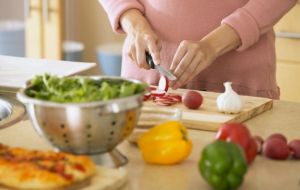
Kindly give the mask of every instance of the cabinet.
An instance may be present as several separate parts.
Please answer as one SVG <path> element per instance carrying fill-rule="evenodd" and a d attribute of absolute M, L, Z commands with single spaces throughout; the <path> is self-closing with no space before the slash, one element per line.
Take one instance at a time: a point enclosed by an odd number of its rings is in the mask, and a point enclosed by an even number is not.
<path fill-rule="evenodd" d="M 279 86 L 281 90 L 281 100 L 293 101 L 300 102 L 300 3 L 299 3 L 277 23 L 275 27 L 276 34 L 276 43 L 277 65 L 277 81 Z"/>
<path fill-rule="evenodd" d="M 63 25 L 63 16 L 64 0 L 25 0 L 25 10 L 25 16 L 26 30 L 25 34 L 26 46 L 26 56 L 36 58 L 61 59 L 62 57 Z"/>

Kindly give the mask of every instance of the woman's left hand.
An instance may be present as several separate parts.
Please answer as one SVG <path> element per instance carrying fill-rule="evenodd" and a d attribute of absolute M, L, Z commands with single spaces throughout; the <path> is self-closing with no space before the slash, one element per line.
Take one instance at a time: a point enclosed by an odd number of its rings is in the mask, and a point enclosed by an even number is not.
<path fill-rule="evenodd" d="M 214 52 L 212 48 L 204 41 L 188 41 L 186 40 L 181 42 L 176 52 L 171 65 L 170 70 L 177 78 L 177 80 L 171 82 L 172 89 L 176 89 L 187 84 L 189 82 L 202 71 L 206 68 L 215 60 L 217 56 Z"/>
<path fill-rule="evenodd" d="M 177 78 L 177 80 L 171 82 L 171 88 L 176 89 L 185 85 L 189 82 L 212 63 L 216 58 L 224 54 L 237 48 L 241 43 L 240 37 L 239 36 L 234 29 L 227 25 L 223 24 L 211 32 L 199 41 L 182 41 L 177 49 L 171 65 L 170 70 Z M 226 38 L 223 37 L 226 36 Z"/>

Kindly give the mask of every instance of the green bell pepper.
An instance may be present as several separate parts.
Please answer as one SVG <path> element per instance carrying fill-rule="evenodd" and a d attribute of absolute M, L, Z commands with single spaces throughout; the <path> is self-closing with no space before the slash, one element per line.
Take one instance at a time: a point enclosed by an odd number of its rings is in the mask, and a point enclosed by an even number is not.
<path fill-rule="evenodd" d="M 202 156 L 199 162 L 199 168 L 201 174 L 205 179 L 214 189 L 219 190 L 233 190 L 238 188 L 242 184 L 244 175 L 246 173 L 248 165 L 243 151 L 239 145 L 229 142 L 221 141 L 217 140 L 210 144 L 205 147 L 202 153 Z"/>

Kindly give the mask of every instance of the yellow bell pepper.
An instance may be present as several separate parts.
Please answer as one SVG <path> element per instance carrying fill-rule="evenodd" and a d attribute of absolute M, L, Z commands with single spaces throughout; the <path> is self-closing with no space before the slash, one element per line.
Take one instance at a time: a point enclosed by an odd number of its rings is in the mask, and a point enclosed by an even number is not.
<path fill-rule="evenodd" d="M 143 159 L 147 162 L 153 164 L 160 164 L 164 165 L 175 164 L 180 162 L 187 158 L 190 154 L 192 149 L 192 142 L 188 139 L 186 127 L 181 123 L 177 121 L 168 121 L 152 128 L 141 136 L 138 140 L 138 145 L 142 153 Z"/>

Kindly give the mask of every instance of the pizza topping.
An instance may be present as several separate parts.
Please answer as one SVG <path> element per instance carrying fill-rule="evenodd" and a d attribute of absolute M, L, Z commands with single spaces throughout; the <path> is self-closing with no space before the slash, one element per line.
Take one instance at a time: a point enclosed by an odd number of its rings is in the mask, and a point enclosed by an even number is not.
<path fill-rule="evenodd" d="M 85 168 L 80 164 L 77 163 L 73 164 L 73 167 L 78 170 L 82 172 L 85 172 Z"/>
<path fill-rule="evenodd" d="M 60 173 L 64 173 L 65 171 L 65 166 L 63 164 L 59 163 L 58 163 L 56 164 L 55 164 L 53 168 L 52 168 L 54 172 Z"/>

